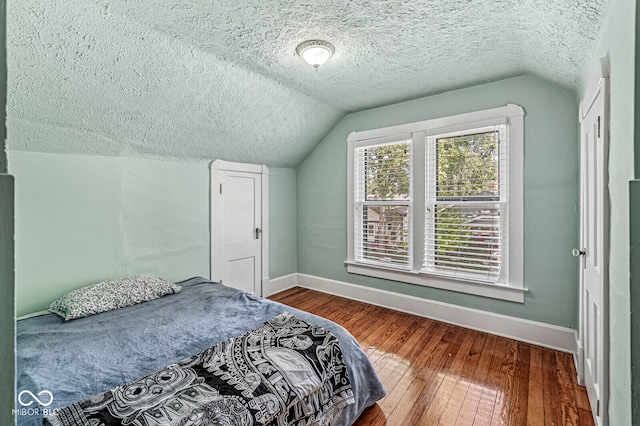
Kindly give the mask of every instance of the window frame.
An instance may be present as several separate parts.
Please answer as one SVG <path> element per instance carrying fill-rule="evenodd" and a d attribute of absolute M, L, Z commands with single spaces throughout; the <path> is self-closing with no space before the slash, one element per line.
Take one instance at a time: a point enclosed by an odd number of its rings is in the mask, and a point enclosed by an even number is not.
<path fill-rule="evenodd" d="M 356 274 L 397 281 L 509 301 L 524 303 L 524 293 L 528 291 L 524 286 L 524 270 L 523 266 L 524 236 L 524 109 L 518 105 L 508 103 L 506 106 L 376 129 L 352 132 L 348 137 L 347 174 L 347 258 L 345 262 L 348 272 Z M 504 265 L 506 277 L 504 283 L 491 282 L 464 277 L 450 277 L 421 270 L 423 265 L 426 197 L 425 161 L 428 137 L 466 131 L 500 124 L 507 124 L 508 152 L 507 174 L 508 178 L 508 216 L 506 230 L 507 261 Z M 356 217 L 355 202 L 355 148 L 411 139 L 413 177 L 412 218 L 409 235 L 414 243 L 412 270 L 403 270 L 356 262 L 354 255 L 354 230 Z"/>

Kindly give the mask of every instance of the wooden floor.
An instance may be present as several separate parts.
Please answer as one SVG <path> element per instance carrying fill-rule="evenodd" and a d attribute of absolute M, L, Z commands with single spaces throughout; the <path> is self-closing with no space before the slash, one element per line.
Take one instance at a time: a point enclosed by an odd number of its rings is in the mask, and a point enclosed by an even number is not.
<path fill-rule="evenodd" d="M 297 287 L 274 295 L 270 299 L 328 318 L 349 330 L 359 342 L 373 364 L 387 392 L 386 397 L 364 412 L 356 426 L 395 425 L 594 425 L 585 388 L 578 385 L 572 355 L 440 322 L 306 289 Z"/>

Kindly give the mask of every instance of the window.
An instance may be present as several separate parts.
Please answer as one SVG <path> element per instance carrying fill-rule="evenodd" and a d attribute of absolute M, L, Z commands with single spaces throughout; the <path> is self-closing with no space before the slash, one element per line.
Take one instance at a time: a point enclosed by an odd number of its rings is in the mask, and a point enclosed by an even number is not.
<path fill-rule="evenodd" d="M 360 262 L 396 268 L 411 269 L 410 215 L 411 207 L 411 140 L 396 142 L 359 148 L 356 152 L 356 194 L 357 202 L 355 211 L 356 235 L 356 257 Z"/>
<path fill-rule="evenodd" d="M 523 302 L 522 234 L 523 228 L 522 194 L 523 110 L 514 104 L 505 107 L 380 129 L 352 133 L 349 137 L 349 246 L 347 264 L 349 272 L 515 301 Z"/>
<path fill-rule="evenodd" d="M 504 281 L 503 261 L 509 256 L 502 250 L 506 245 L 506 220 L 508 216 L 506 166 L 507 154 L 506 125 L 502 124 L 491 128 L 473 129 L 452 134 L 427 137 L 426 174 L 427 202 L 425 216 L 425 246 L 423 270 L 448 276 L 499 282 Z"/>

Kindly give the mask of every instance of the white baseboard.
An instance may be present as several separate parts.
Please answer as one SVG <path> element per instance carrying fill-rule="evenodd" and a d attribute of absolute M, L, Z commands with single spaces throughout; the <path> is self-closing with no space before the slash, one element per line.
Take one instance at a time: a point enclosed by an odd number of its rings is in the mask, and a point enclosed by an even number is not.
<path fill-rule="evenodd" d="M 278 279 L 290 287 L 294 275 L 298 286 L 352 299 L 428 318 L 533 344 L 573 354 L 575 359 L 577 355 L 577 331 L 567 328 L 543 323 L 494 313 L 396 293 L 392 292 L 304 274 L 291 274 Z"/>
<path fill-rule="evenodd" d="M 42 310 L 33 313 L 24 315 L 16 318 L 16 320 L 20 320 L 38 316 L 45 315 L 51 313 L 50 311 L 46 310 Z"/>
<path fill-rule="evenodd" d="M 296 286 L 297 284 L 297 276 L 296 272 L 291 274 L 272 279 L 267 283 L 263 289 L 263 297 L 267 297 L 272 295 L 283 291 Z"/>

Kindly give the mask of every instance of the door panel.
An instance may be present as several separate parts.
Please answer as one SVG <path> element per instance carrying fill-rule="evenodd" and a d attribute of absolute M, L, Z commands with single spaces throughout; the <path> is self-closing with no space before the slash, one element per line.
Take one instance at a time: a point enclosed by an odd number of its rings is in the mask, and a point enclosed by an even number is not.
<path fill-rule="evenodd" d="M 242 290 L 261 295 L 262 246 L 261 233 L 255 231 L 262 228 L 262 177 L 260 173 L 241 172 L 222 170 L 212 170 L 211 224 L 212 242 L 211 279 Z"/>
<path fill-rule="evenodd" d="M 594 95 L 588 97 L 582 102 L 581 139 L 581 260 L 580 310 L 581 314 L 580 333 L 581 344 L 584 351 L 584 380 L 596 425 L 607 425 L 608 371 L 608 273 L 607 269 L 608 237 L 608 203 L 607 182 L 608 150 L 607 79 L 601 79 L 593 91 Z"/>
<path fill-rule="evenodd" d="M 253 243 L 255 241 L 254 232 L 260 218 L 260 211 L 259 206 L 260 200 L 257 196 L 260 188 L 259 182 L 256 182 L 260 175 L 251 174 L 229 173 L 222 176 L 221 180 L 223 192 L 220 196 L 222 212 L 223 216 L 221 221 L 226 225 L 222 227 L 222 240 L 229 244 L 247 242 Z"/>
<path fill-rule="evenodd" d="M 242 288 L 244 283 L 256 283 L 256 275 L 259 270 L 256 266 L 257 256 L 250 256 L 252 257 L 230 259 L 226 264 L 227 268 L 226 274 L 228 278 L 229 285 L 246 291 L 255 292 L 255 284 L 253 289 L 248 288 Z"/>

